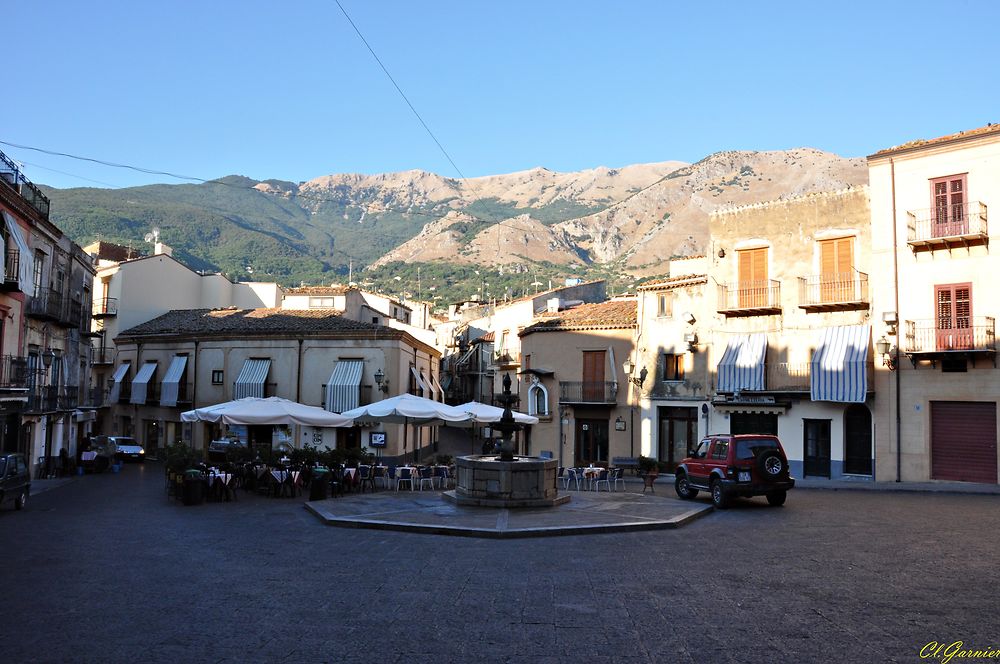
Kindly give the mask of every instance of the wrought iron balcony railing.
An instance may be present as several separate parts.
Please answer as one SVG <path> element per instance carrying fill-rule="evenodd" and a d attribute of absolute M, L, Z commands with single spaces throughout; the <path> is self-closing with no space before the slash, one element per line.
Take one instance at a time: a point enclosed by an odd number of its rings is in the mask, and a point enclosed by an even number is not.
<path fill-rule="evenodd" d="M 118 305 L 117 298 L 103 298 L 95 302 L 93 309 L 92 316 L 96 318 L 112 317 L 117 315 L 117 307 Z"/>
<path fill-rule="evenodd" d="M 113 364 L 115 352 L 113 348 L 104 348 L 97 347 L 92 348 L 91 361 L 91 365 L 104 365 Z"/>
<path fill-rule="evenodd" d="M 8 247 L 6 250 L 6 254 L 4 262 L 4 276 L 2 286 L 3 290 L 10 291 L 20 289 L 19 272 L 19 262 L 20 254 L 17 249 L 12 249 Z"/>
<path fill-rule="evenodd" d="M 44 412 L 55 411 L 59 409 L 59 388 L 56 386 L 36 386 L 29 390 L 26 408 L 27 412 Z"/>
<path fill-rule="evenodd" d="M 911 354 L 949 352 L 959 351 L 989 353 L 996 353 L 995 319 L 991 317 L 958 317 L 950 320 L 941 321 L 932 319 L 926 320 L 906 320 L 903 352 Z"/>
<path fill-rule="evenodd" d="M 40 214 L 43 218 L 48 219 L 50 208 L 49 199 L 29 180 L 20 172 L 19 166 L 0 151 L 0 182 L 11 188 L 19 194 L 23 200 Z"/>
<path fill-rule="evenodd" d="M 937 241 L 944 243 L 949 240 L 964 241 L 983 239 L 988 238 L 987 205 L 978 201 L 971 201 L 963 204 L 949 205 L 926 209 L 908 211 L 908 243 L 915 246 L 931 244 Z"/>
<path fill-rule="evenodd" d="M 763 280 L 743 281 L 718 285 L 718 312 L 728 315 L 760 315 L 780 312 L 780 281 L 767 279 Z"/>
<path fill-rule="evenodd" d="M 849 272 L 815 275 L 799 278 L 799 308 L 828 308 L 845 307 L 851 305 L 869 304 L 868 287 L 868 274 L 855 270 Z"/>
<path fill-rule="evenodd" d="M 27 358 L 21 356 L 5 355 L 0 360 L 0 388 L 26 388 L 29 384 L 29 378 Z"/>
<path fill-rule="evenodd" d="M 586 403 L 601 404 L 613 404 L 617 403 L 618 384 L 614 382 L 595 382 L 591 381 L 577 382 L 566 382 L 560 381 L 560 395 L 559 402 L 567 404 L 582 404 Z"/>
<path fill-rule="evenodd" d="M 59 321 L 64 318 L 63 309 L 63 296 L 61 292 L 51 289 L 47 290 L 42 290 L 30 299 L 26 313 L 30 317 L 46 320 Z"/>

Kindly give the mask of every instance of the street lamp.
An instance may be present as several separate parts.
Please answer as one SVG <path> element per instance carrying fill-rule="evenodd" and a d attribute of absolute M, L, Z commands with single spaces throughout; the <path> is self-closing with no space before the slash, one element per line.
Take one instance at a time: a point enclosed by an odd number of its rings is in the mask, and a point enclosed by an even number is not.
<path fill-rule="evenodd" d="M 374 378 L 378 389 L 384 393 L 387 393 L 389 388 L 389 381 L 385 379 L 384 373 L 381 369 L 377 369 L 374 375 Z"/>

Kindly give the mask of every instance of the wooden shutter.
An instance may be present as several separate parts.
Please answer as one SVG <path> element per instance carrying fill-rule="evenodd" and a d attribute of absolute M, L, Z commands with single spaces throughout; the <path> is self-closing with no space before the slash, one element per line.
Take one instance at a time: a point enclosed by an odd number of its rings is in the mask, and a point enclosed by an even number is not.
<path fill-rule="evenodd" d="M 853 237 L 820 241 L 820 302 L 845 302 L 853 300 L 853 270 Z"/>
<path fill-rule="evenodd" d="M 973 342 L 971 283 L 960 284 L 940 285 L 935 286 L 936 328 L 937 332 L 936 345 L 938 350 L 953 350 L 972 349 Z"/>
<path fill-rule="evenodd" d="M 583 385 L 583 401 L 603 402 L 605 373 L 604 369 L 606 351 L 583 351 L 583 369 L 582 373 Z"/>
<path fill-rule="evenodd" d="M 967 219 L 964 208 L 966 203 L 965 191 L 967 187 L 966 174 L 951 176 L 931 180 L 932 214 L 934 222 L 933 231 L 936 237 L 962 235 L 968 232 Z"/>
<path fill-rule="evenodd" d="M 740 308 L 754 308 L 766 306 L 768 302 L 767 248 L 738 251 L 738 270 L 738 299 Z"/>

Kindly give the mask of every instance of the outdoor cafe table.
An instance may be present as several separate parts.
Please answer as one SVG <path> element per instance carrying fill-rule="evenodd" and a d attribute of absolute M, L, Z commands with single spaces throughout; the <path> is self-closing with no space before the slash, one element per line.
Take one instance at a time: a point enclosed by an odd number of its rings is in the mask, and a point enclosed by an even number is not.
<path fill-rule="evenodd" d="M 299 482 L 299 471 L 271 470 L 271 476 L 275 479 L 279 486 L 279 490 L 275 495 L 283 495 L 286 485 L 286 480 L 290 475 L 292 479 L 292 488 Z M 290 490 L 294 491 L 294 487 Z"/>
<path fill-rule="evenodd" d="M 235 497 L 230 485 L 235 475 L 228 473 L 210 472 L 206 477 L 210 491 L 214 489 L 218 486 L 219 497 L 228 501 Z"/>
<path fill-rule="evenodd" d="M 582 469 L 584 478 L 587 480 L 588 489 L 592 488 L 594 481 L 598 478 L 600 474 L 603 469 L 599 467 L 586 467 Z"/>

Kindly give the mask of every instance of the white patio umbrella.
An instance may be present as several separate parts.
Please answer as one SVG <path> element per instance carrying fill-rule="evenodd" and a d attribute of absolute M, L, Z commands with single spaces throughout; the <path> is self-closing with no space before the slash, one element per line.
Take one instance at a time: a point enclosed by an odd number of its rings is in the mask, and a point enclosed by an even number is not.
<path fill-rule="evenodd" d="M 203 421 L 237 425 L 259 425 L 292 424 L 321 427 L 350 427 L 353 423 L 352 418 L 327 411 L 321 408 L 306 405 L 278 397 L 258 398 L 254 396 L 184 412 L 181 415 L 182 421 L 189 422 Z"/>
<path fill-rule="evenodd" d="M 471 414 L 473 418 L 472 422 L 479 423 L 494 423 L 499 422 L 505 409 L 475 401 L 472 401 L 455 407 Z M 537 424 L 540 420 L 536 417 L 516 411 L 512 411 L 513 419 L 520 424 Z"/>
<path fill-rule="evenodd" d="M 341 414 L 354 420 L 373 420 L 386 423 L 402 423 L 404 427 L 403 453 L 406 454 L 408 433 L 406 425 L 413 424 L 418 425 L 432 423 L 456 423 L 470 421 L 473 416 L 469 413 L 457 408 L 439 402 L 409 394 L 402 394 L 347 411 Z"/>

